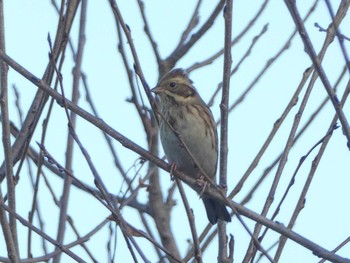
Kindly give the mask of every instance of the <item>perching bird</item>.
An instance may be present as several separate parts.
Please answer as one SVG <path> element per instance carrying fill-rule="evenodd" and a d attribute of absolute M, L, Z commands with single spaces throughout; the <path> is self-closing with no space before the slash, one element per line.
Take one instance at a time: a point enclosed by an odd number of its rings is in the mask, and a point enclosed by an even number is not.
<path fill-rule="evenodd" d="M 160 113 L 159 123 L 160 135 L 165 154 L 169 162 L 175 165 L 177 169 L 194 178 L 200 178 L 201 174 L 198 164 L 206 174 L 215 184 L 218 155 L 218 143 L 216 126 L 210 109 L 202 99 L 187 74 L 183 69 L 175 69 L 167 73 L 151 91 L 158 95 L 160 103 Z M 216 224 L 218 219 L 230 222 L 231 218 L 224 204 L 213 199 L 203 196 L 203 200 L 208 218 L 211 224 Z M 180 142 L 179 135 L 191 153 L 190 155 L 181 141 Z M 194 157 L 195 161 L 191 158 L 191 154 Z"/>

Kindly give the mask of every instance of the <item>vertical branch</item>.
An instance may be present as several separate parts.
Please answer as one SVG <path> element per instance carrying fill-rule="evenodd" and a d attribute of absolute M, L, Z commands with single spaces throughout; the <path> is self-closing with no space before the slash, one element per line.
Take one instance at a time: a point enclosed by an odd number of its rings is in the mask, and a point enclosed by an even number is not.
<path fill-rule="evenodd" d="M 72 102 L 77 105 L 79 96 L 79 86 L 81 74 L 81 67 L 84 47 L 85 41 L 85 36 L 86 14 L 87 4 L 86 0 L 82 0 L 81 5 L 81 12 L 80 21 L 78 51 L 77 49 L 76 63 L 73 70 L 73 79 L 72 98 Z M 67 217 L 68 204 L 70 191 L 70 187 L 72 182 L 72 178 L 70 176 L 66 176 L 64 180 L 63 194 L 61 200 L 59 223 L 57 237 L 57 241 L 59 244 L 63 243 L 65 228 Z M 73 165 L 73 159 L 74 141 L 73 137 L 68 134 L 67 142 L 66 157 L 66 162 L 65 166 L 68 171 L 72 171 Z M 70 123 L 74 129 L 76 122 L 76 115 L 74 112 L 70 112 Z M 61 253 L 59 253 L 53 260 L 54 263 L 59 262 Z"/>
<path fill-rule="evenodd" d="M 4 149 L 5 167 L 5 172 L 7 180 L 7 192 L 9 200 L 9 207 L 14 211 L 16 210 L 15 187 L 13 176 L 13 171 L 12 156 L 10 127 L 8 103 L 8 84 L 7 82 L 8 66 L 4 61 L 0 61 L 0 101 L 1 111 L 2 133 L 2 140 Z M 9 217 L 10 224 L 8 224 L 5 212 L 4 210 L 0 209 L 0 219 L 7 246 L 9 258 L 15 262 L 19 262 L 19 256 L 16 220 L 14 216 L 10 214 Z M 5 51 L 5 37 L 3 1 L 0 1 L 0 50 Z M 0 188 L 0 199 L 3 200 L 3 197 Z"/>
<path fill-rule="evenodd" d="M 228 140 L 228 113 L 229 95 L 232 58 L 231 57 L 231 49 L 232 27 L 232 0 L 227 0 L 226 5 L 224 9 L 225 31 L 224 42 L 224 54 L 223 77 L 223 83 L 222 98 L 220 106 L 221 114 L 221 124 L 220 149 L 220 185 L 226 193 L 227 189 L 227 170 Z M 227 262 L 227 245 L 226 226 L 225 222 L 219 222 L 218 226 L 219 242 L 219 249 L 218 256 L 219 262 Z"/>
<path fill-rule="evenodd" d="M 224 10 L 225 26 L 224 62 L 223 77 L 223 83 L 222 98 L 220 106 L 221 114 L 221 130 L 220 153 L 220 185 L 227 189 L 226 183 L 227 169 L 227 158 L 228 148 L 227 144 L 228 138 L 228 112 L 229 96 L 231 64 L 232 64 L 231 51 L 232 17 L 232 0 L 227 0 L 226 6 Z"/>

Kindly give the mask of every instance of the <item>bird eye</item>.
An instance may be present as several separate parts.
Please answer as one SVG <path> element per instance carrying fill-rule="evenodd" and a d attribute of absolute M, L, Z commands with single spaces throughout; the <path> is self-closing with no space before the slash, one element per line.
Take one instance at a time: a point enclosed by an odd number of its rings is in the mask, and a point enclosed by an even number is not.
<path fill-rule="evenodd" d="M 172 88 L 176 87 L 176 83 L 174 82 L 172 82 L 168 85 Z"/>

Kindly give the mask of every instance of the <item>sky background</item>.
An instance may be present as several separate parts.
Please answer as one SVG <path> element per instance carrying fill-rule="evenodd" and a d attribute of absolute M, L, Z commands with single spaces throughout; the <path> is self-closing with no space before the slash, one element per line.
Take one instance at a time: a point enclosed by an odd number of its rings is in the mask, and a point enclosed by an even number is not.
<path fill-rule="evenodd" d="M 232 190 L 249 165 L 264 142 L 274 123 L 280 116 L 300 82 L 303 72 L 312 64 L 297 34 L 291 46 L 268 70 L 241 104 L 230 115 L 229 124 L 228 191 Z M 133 105 L 125 100 L 130 97 L 130 90 L 117 46 L 118 42 L 115 22 L 108 1 L 88 1 L 86 40 L 82 70 L 86 74 L 91 93 L 101 118 L 116 130 L 146 149 L 147 143 L 141 124 Z M 294 231 L 330 250 L 342 242 L 350 233 L 348 201 L 350 197 L 349 152 L 346 146 L 346 139 L 339 128 L 334 133 L 318 168 L 306 200 L 306 205 L 298 219 Z M 48 32 L 53 40 L 59 18 L 50 1 L 36 0 L 13 0 L 4 2 L 6 47 L 7 54 L 38 77 L 42 77 L 48 62 Z M 269 59 L 279 51 L 294 30 L 294 23 L 283 1 L 270 1 L 263 14 L 250 30 L 232 49 L 233 68 L 246 51 L 253 38 L 260 33 L 264 25 L 268 24 L 268 31 L 260 37 L 252 52 L 231 78 L 230 103 L 235 102 L 246 88 L 250 85 Z M 165 59 L 177 45 L 179 37 L 193 12 L 196 1 L 175 0 L 159 1 L 145 1 L 146 13 L 152 33 L 158 45 L 161 56 Z M 117 194 L 125 187 L 111 157 L 101 132 L 83 119 L 78 118 L 76 131 L 92 159 L 110 192 Z M 334 115 L 334 108 L 329 102 L 301 139 L 291 151 L 269 217 L 281 198 L 300 159 L 325 134 Z M 143 24 L 136 1 L 117 1 L 125 20 L 131 29 L 132 36 L 146 80 L 151 87 L 157 85 L 158 69 L 148 40 L 143 30 Z M 84 224 L 79 223 L 79 232 L 83 235 L 109 215 L 108 211 L 89 195 L 73 188 L 68 214 L 78 222 L 83 218 Z M 265 154 L 240 193 L 233 199 L 240 202 L 264 171 L 284 148 L 294 119 L 305 91 L 305 87 L 297 104 L 292 110 Z M 222 48 L 224 35 L 224 19 L 220 14 L 213 27 L 175 67 L 187 68 L 200 61 Z M 63 108 L 55 104 L 45 146 L 60 164 L 64 164 L 67 136 L 67 122 Z M 222 77 L 223 61 L 221 57 L 210 65 L 192 72 L 190 76 L 204 100 L 208 102 Z M 12 85 L 16 85 L 20 94 L 21 107 L 24 113 L 28 110 L 37 88 L 10 68 L 9 79 L 10 118 L 19 127 L 19 122 Z M 318 147 L 304 163 L 280 213 L 276 220 L 287 225 L 318 149 Z M 326 29 L 331 21 L 325 4 L 321 0 L 314 13 L 305 24 L 316 51 L 320 51 L 326 32 L 320 32 L 314 25 L 315 21 Z M 256 13 L 263 2 L 233 1 L 233 37 L 237 36 Z M 40 207 L 45 219 L 45 228 L 50 237 L 56 237 L 59 211 L 50 198 L 47 189 L 43 185 L 39 194 Z M 172 224 L 182 255 L 186 252 L 190 235 L 181 200 L 176 192 L 177 205 L 174 210 Z M 323 66 L 333 86 L 345 64 L 338 43 L 334 41 L 326 55 Z M 239 222 L 235 219 L 227 226 L 228 232 L 235 236 L 235 262 L 242 262 L 250 238 Z M 292 241 L 288 241 L 280 262 L 318 262 L 318 258 L 309 251 Z M 31 206 L 32 189 L 29 178 L 24 172 L 17 187 L 18 213 L 26 218 Z M 246 206 L 260 214 L 276 170 L 276 166 Z M 106 241 L 109 229 L 105 227 L 87 243 L 100 262 L 107 262 Z M 318 79 L 301 121 L 300 128 L 328 94 Z M 137 155 L 113 141 L 124 169 L 133 175 L 140 167 Z M 74 174 L 86 183 L 93 186 L 93 177 L 81 153 L 76 146 L 75 151 Z M 199 234 L 207 223 L 204 208 L 197 194 L 187 188 L 187 194 L 195 214 Z M 72 69 L 74 65 L 71 52 L 67 51 L 62 73 L 66 94 L 70 94 L 72 83 Z M 131 262 L 131 257 L 118 230 L 117 252 L 117 262 Z M 207 19 L 214 6 L 213 1 L 205 0 L 200 9 L 200 26 Z M 138 215 L 131 208 L 124 208 L 123 217 L 133 225 L 141 227 Z M 48 177 L 58 198 L 62 193 L 63 181 L 55 175 L 48 173 Z M 204 254 L 204 262 L 216 262 L 217 241 Z M 268 249 L 280 236 L 270 230 L 262 245 Z M 298 7 L 303 18 L 314 1 L 298 1 Z M 71 38 L 76 49 L 78 39 L 78 18 L 72 28 Z M 19 224 L 21 246 L 26 247 L 27 229 Z M 220 97 L 216 97 L 212 110 L 217 120 L 220 114 Z M 347 72 L 336 93 L 340 99 L 349 78 Z M 349 36 L 349 18 L 345 17 L 340 28 L 343 34 Z M 171 184 L 168 174 L 162 172 L 162 182 L 165 193 Z M 82 88 L 78 106 L 90 111 Z M 41 121 L 30 145 L 37 149 L 35 141 L 40 141 Z M 37 238 L 33 250 L 34 257 L 43 255 Z M 0 236 L 0 256 L 7 256 L 3 237 Z M 76 240 L 68 227 L 65 243 Z M 136 238 L 140 246 L 151 247 L 146 239 Z M 349 244 L 338 253 L 343 256 L 350 255 Z M 143 189 L 138 196 L 139 201 L 146 200 L 148 193 Z M 156 256 L 153 249 L 149 249 L 147 256 L 154 263 Z M 78 247 L 73 252 L 87 260 L 86 254 Z M 254 221 L 244 218 L 250 229 L 254 228 Z M 64 255 L 61 262 L 73 262 L 70 258 Z M 332 0 L 334 11 L 338 7 L 339 1 Z M 349 106 L 345 104 L 344 113 L 349 116 Z M 20 252 L 22 258 L 26 256 L 26 249 Z M 141 169 L 140 176 L 144 177 L 146 169 Z M 1 147 L 0 160 L 3 161 L 3 151 Z M 2 183 L 2 190 L 6 193 L 6 186 Z M 133 60 L 128 53 L 131 66 Z M 350 43 L 344 42 L 347 49 Z M 128 50 L 127 41 L 123 43 Z"/>

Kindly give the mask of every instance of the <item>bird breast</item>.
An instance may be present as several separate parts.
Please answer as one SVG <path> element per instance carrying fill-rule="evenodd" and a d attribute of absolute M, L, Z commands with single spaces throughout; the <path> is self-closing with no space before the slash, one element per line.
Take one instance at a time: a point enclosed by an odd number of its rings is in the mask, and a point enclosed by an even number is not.
<path fill-rule="evenodd" d="M 194 104 L 192 105 L 177 105 L 177 107 L 171 107 L 162 111 L 166 121 L 161 118 L 160 123 L 160 135 L 165 154 L 169 162 L 176 164 L 177 168 L 178 168 L 190 176 L 197 177 L 200 175 L 199 169 L 196 164 L 197 163 L 209 177 L 214 178 L 216 173 L 217 159 L 217 142 L 216 127 L 213 126 L 212 117 L 209 109 L 201 105 Z M 185 148 L 184 143 L 196 161 L 195 163 Z M 180 141 L 179 137 L 183 140 L 184 144 Z M 169 127 L 169 123 L 173 128 Z"/>

